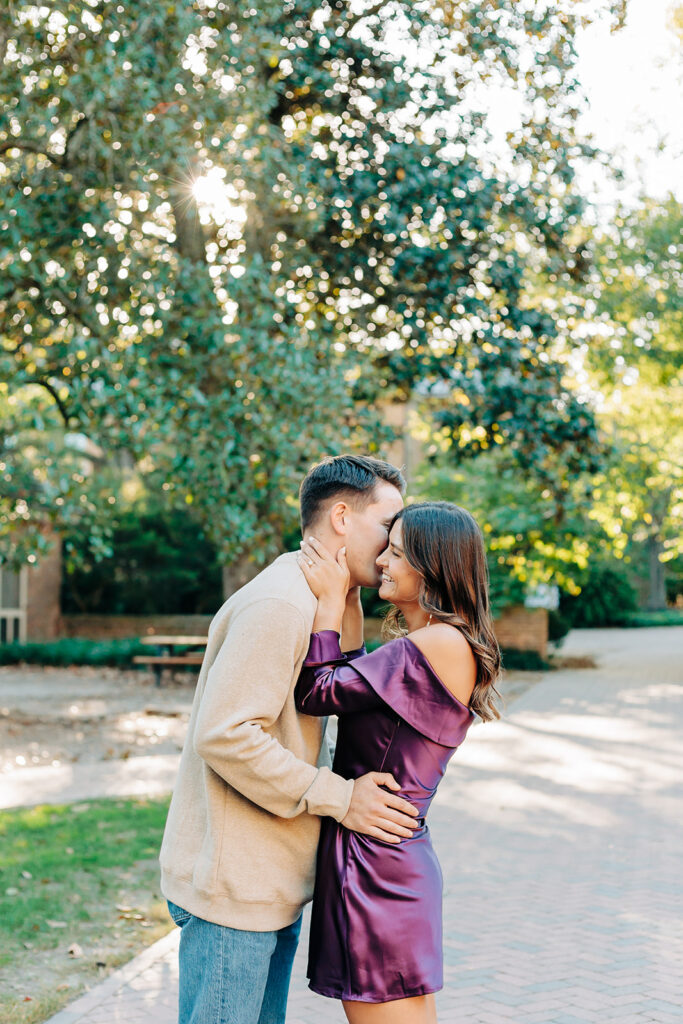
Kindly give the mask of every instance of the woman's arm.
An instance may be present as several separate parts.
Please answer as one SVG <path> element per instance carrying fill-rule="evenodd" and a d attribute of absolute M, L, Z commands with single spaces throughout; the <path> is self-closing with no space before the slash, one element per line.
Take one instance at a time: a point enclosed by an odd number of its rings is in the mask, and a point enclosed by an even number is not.
<path fill-rule="evenodd" d="M 325 630 L 312 634 L 309 650 L 303 665 L 295 690 L 295 703 L 299 711 L 314 716 L 357 712 L 379 706 L 382 702 L 364 677 L 355 670 L 352 662 L 347 661 L 340 647 L 339 635 L 336 631 Z"/>
<path fill-rule="evenodd" d="M 362 651 L 364 640 L 364 619 L 360 596 L 360 587 L 354 587 L 348 591 L 344 613 L 341 626 L 341 648 L 344 653 Z"/>
<path fill-rule="evenodd" d="M 298 563 L 310 588 L 318 602 L 313 625 L 313 633 L 329 630 L 341 634 L 349 590 L 350 576 L 346 560 L 345 547 L 341 548 L 334 557 L 325 546 L 313 537 L 301 541 L 301 551 L 298 557 Z"/>

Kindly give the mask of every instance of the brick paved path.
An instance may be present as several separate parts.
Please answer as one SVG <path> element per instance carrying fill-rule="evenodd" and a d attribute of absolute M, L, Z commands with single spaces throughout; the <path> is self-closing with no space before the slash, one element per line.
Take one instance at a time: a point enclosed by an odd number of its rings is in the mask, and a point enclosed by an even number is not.
<path fill-rule="evenodd" d="M 683 629 L 574 633 L 565 653 L 595 653 L 600 667 L 551 673 L 514 703 L 503 722 L 475 728 L 453 762 L 430 814 L 430 825 L 445 874 L 445 988 L 438 1001 L 440 1024 L 651 1024 L 683 1021 L 683 687 Z M 174 1024 L 176 974 L 174 933 L 52 1020 L 51 1024 Z M 304 983 L 304 941 L 296 963 L 287 1024 L 341 1024 L 344 1018 L 337 1003 L 309 994 Z"/>

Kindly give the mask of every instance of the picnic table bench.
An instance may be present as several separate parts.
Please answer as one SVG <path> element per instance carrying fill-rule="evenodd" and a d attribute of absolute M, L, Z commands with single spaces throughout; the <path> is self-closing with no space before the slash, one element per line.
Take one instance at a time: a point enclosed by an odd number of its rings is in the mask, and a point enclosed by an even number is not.
<path fill-rule="evenodd" d="M 140 643 L 156 648 L 148 654 L 133 656 L 133 663 L 138 664 L 145 664 L 151 666 L 154 672 L 156 686 L 160 686 L 163 671 L 165 667 L 186 666 L 198 666 L 202 663 L 207 642 L 207 636 L 181 636 L 150 635 L 140 638 Z M 202 648 L 202 650 L 192 651 L 183 650 L 188 647 Z M 178 648 L 184 649 L 179 652 Z"/>

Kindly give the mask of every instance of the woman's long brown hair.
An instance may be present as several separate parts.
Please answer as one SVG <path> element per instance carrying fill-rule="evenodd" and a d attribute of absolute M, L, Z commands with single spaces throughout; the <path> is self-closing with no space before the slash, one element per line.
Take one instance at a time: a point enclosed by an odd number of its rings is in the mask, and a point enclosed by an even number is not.
<path fill-rule="evenodd" d="M 501 665 L 500 651 L 493 630 L 488 594 L 489 578 L 482 533 L 472 515 L 464 509 L 450 502 L 430 501 L 408 505 L 395 516 L 391 526 L 400 519 L 402 523 L 402 546 L 407 561 L 421 575 L 420 606 L 436 620 L 448 623 L 458 629 L 469 643 L 477 663 L 477 677 L 469 704 L 472 710 L 484 720 L 500 718 L 494 699 L 500 696 L 495 688 Z M 386 636 L 404 635 L 406 630 L 400 626 L 400 611 L 393 607 L 386 617 L 383 631 Z"/>

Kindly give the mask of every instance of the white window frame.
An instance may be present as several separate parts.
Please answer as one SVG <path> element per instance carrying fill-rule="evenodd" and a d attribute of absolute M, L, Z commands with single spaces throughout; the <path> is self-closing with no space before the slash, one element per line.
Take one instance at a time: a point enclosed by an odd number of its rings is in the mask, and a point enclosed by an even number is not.
<path fill-rule="evenodd" d="M 22 567 L 19 572 L 19 607 L 5 608 L 0 603 L 0 620 L 5 621 L 5 636 L 13 638 L 4 642 L 14 642 L 15 627 L 18 621 L 18 642 L 26 643 L 27 608 L 28 600 L 28 567 Z M 0 594 L 2 593 L 1 580 L 3 570 L 0 566 Z"/>

